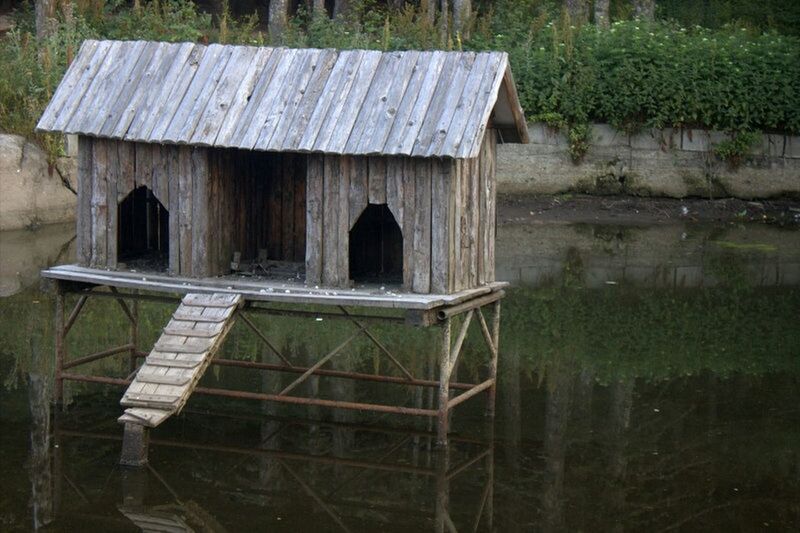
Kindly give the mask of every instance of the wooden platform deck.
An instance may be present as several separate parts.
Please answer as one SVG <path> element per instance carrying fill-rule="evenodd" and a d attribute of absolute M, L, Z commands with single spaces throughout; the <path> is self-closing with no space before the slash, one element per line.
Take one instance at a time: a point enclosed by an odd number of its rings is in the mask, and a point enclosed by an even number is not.
<path fill-rule="evenodd" d="M 120 403 L 128 408 L 119 419 L 119 423 L 130 423 L 150 427 L 156 427 L 170 416 L 179 412 L 185 404 L 233 325 L 237 309 L 244 301 L 240 295 L 218 294 L 190 294 L 185 296 L 124 395 Z"/>
<path fill-rule="evenodd" d="M 159 292 L 183 294 L 191 293 L 204 294 L 215 293 L 219 294 L 240 295 L 246 300 L 286 303 L 369 307 L 414 310 L 427 310 L 459 304 L 506 287 L 507 282 L 495 282 L 479 288 L 463 290 L 452 294 L 420 294 L 405 292 L 393 287 L 361 286 L 350 289 L 333 289 L 306 285 L 302 280 L 249 277 L 234 275 L 209 278 L 194 278 L 171 276 L 161 273 L 149 273 L 126 271 L 118 271 L 69 265 L 51 267 L 41 272 L 44 278 L 104 286 Z"/>

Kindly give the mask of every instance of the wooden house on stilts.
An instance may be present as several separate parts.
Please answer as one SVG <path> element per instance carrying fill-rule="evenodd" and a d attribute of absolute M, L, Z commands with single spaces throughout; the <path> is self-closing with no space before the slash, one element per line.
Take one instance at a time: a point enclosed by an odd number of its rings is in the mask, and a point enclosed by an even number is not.
<path fill-rule="evenodd" d="M 505 53 L 291 49 L 181 43 L 85 41 L 37 126 L 40 131 L 78 134 L 79 176 L 77 219 L 77 264 L 51 268 L 43 274 L 60 282 L 59 294 L 74 289 L 83 298 L 110 286 L 115 297 L 128 298 L 123 289 L 188 295 L 182 304 L 222 318 L 220 323 L 185 320 L 195 311 L 176 312 L 172 337 L 154 347 L 204 361 L 183 385 L 162 378 L 160 385 L 183 390 L 181 400 L 171 403 L 169 395 L 130 393 L 127 405 L 147 409 L 170 406 L 179 410 L 235 316 L 263 301 L 401 309 L 417 325 L 449 325 L 450 310 L 469 313 L 502 298 L 502 286 L 494 277 L 496 143 L 527 142 L 527 129 Z M 165 349 L 193 342 L 189 330 L 202 326 L 222 336 L 197 337 L 198 352 Z M 156 425 L 147 415 L 141 413 L 143 426 Z M 481 317 L 488 343 L 492 335 Z"/>

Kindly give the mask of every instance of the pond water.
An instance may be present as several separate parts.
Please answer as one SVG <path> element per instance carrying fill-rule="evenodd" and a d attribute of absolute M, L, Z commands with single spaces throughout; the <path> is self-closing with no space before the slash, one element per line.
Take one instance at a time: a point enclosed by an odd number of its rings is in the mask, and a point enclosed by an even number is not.
<path fill-rule="evenodd" d="M 200 397 L 191 399 L 185 411 L 154 431 L 148 470 L 119 468 L 121 428 L 118 424 L 120 388 L 69 383 L 65 412 L 51 410 L 52 300 L 38 285 L 39 268 L 72 260 L 72 227 L 49 227 L 36 232 L 0 233 L 0 529 L 4 531 L 135 531 L 149 527 L 163 531 L 448 531 L 799 530 L 800 521 L 800 232 L 759 225 L 661 225 L 648 227 L 588 225 L 509 225 L 498 228 L 497 277 L 514 283 L 503 305 L 497 416 L 493 425 L 483 417 L 484 402 L 476 397 L 455 411 L 451 447 L 436 452 L 427 423 L 403 418 Z M 70 334 L 73 353 L 91 353 L 121 342 L 126 332 L 123 317 L 111 302 L 92 300 Z M 262 322 L 290 356 L 303 360 L 338 342 L 349 330 L 323 321 L 301 326 L 282 318 Z M 430 399 L 398 390 L 323 378 L 308 385 L 319 396 L 363 400 L 386 396 L 410 404 Z M 251 390 L 273 390 L 280 383 L 241 369 L 214 367 L 203 380 L 214 385 Z M 378 331 L 412 368 L 425 372 L 422 344 L 403 332 Z M 267 361 L 269 356 L 255 337 L 237 329 L 226 346 L 227 356 Z M 156 336 L 171 311 L 167 305 L 142 304 L 142 348 Z M 363 344 L 334 362 L 337 367 L 368 371 L 380 365 Z M 476 379 L 482 371 L 478 339 L 471 338 L 459 371 L 461 379 Z M 125 377 L 125 365 L 106 360 L 91 365 L 94 372 Z"/>

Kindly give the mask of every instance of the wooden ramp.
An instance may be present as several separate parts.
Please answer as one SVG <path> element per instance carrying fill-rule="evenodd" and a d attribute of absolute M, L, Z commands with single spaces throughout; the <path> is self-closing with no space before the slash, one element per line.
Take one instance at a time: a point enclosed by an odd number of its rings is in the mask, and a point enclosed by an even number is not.
<path fill-rule="evenodd" d="M 127 390 L 120 403 L 127 408 L 124 414 L 117 420 L 121 423 L 137 424 L 148 427 L 156 427 L 170 416 L 179 412 L 186 402 L 234 323 L 237 309 L 243 302 L 242 296 L 237 294 L 190 294 L 185 295 L 181 303 Z"/>

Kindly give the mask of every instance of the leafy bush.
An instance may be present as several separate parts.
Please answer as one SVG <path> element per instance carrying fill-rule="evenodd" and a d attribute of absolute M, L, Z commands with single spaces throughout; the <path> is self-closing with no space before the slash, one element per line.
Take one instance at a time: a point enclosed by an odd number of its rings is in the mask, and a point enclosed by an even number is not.
<path fill-rule="evenodd" d="M 4 67 L 4 74 L 0 79 L 0 131 L 16 133 L 37 139 L 46 150 L 52 163 L 62 150 L 61 135 L 34 135 L 36 124 L 83 40 L 90 38 L 135 39 L 180 42 L 215 41 L 236 43 L 263 44 L 263 37 L 256 31 L 257 19 L 254 15 L 242 21 L 235 20 L 229 15 L 226 2 L 216 25 L 210 15 L 200 12 L 191 0 L 157 0 L 143 3 L 139 9 L 130 8 L 120 0 L 116 0 L 105 4 L 94 2 L 86 4 L 78 3 L 78 13 L 62 14 L 50 36 L 41 40 L 35 38 L 34 15 L 31 4 L 23 4 L 15 14 L 15 28 L 0 40 L 0 62 Z"/>
<path fill-rule="evenodd" d="M 548 122 L 576 126 L 593 120 L 606 122 L 629 132 L 644 127 L 695 126 L 732 131 L 761 130 L 800 131 L 800 39 L 771 33 L 759 33 L 743 28 L 726 27 L 715 32 L 697 27 L 688 29 L 670 23 L 635 21 L 615 22 L 608 31 L 589 25 L 575 27 L 565 18 L 555 19 L 551 4 L 535 0 L 501 0 L 474 20 L 470 39 L 441 44 L 436 31 L 411 6 L 399 11 L 376 9 L 374 5 L 343 20 L 300 17 L 294 21 L 288 44 L 295 46 L 396 49 L 460 48 L 475 50 L 495 49 L 508 51 L 524 109 L 530 118 L 549 116 Z"/>
<path fill-rule="evenodd" d="M 0 131 L 13 132 L 32 137 L 35 124 L 59 83 L 68 64 L 84 39 L 95 35 L 79 16 L 69 23 L 61 23 L 56 31 L 49 37 L 43 40 L 36 40 L 25 25 L 26 16 L 19 25 L 3 39 L 0 48 L 0 64 L 4 65 L 3 74 L 0 78 Z M 56 136 L 38 136 L 38 139 L 47 150 L 53 160 L 59 153 L 61 146 L 60 138 Z"/>
<path fill-rule="evenodd" d="M 575 158 L 585 150 L 588 121 L 602 121 L 629 132 L 644 127 L 693 126 L 737 132 L 764 130 L 800 132 L 800 38 L 731 27 L 712 31 L 697 27 L 688 29 L 666 22 L 621 21 L 604 30 L 590 25 L 576 26 L 557 11 L 558 3 L 545 0 L 500 0 L 481 4 L 464 37 L 455 34 L 442 43 L 440 33 L 413 5 L 394 11 L 372 0 L 352 0 L 348 16 L 334 20 L 301 12 L 290 23 L 281 43 L 292 46 L 387 49 L 429 49 L 506 50 L 509 54 L 522 104 L 529 118 L 545 118 L 549 124 L 568 129 Z M 0 82 L 0 129 L 29 135 L 81 40 L 88 37 L 263 44 L 255 16 L 240 22 L 229 16 L 226 1 L 221 15 L 215 19 L 199 11 L 190 0 L 152 0 L 136 10 L 118 0 L 108 3 L 89 1 L 68 21 L 62 20 L 53 36 L 40 43 L 33 38 L 33 10 L 29 7 L 20 10 L 16 29 L 0 41 L 0 59 L 7 70 Z"/>
<path fill-rule="evenodd" d="M 733 167 L 737 167 L 741 162 L 744 156 L 746 156 L 752 146 L 755 144 L 759 137 L 755 132 L 749 131 L 736 132 L 731 138 L 717 143 L 713 150 L 717 156 L 727 162 Z"/>
<path fill-rule="evenodd" d="M 690 26 L 698 25 L 709 28 L 719 28 L 732 23 L 744 25 L 761 30 L 774 30 L 791 35 L 800 36 L 800 3 L 796 0 L 762 0 L 758 1 L 748 0 L 657 0 L 657 17 L 674 20 L 682 24 Z"/>
<path fill-rule="evenodd" d="M 753 35 L 746 30 L 730 28 L 715 32 L 698 28 L 688 30 L 667 23 L 615 22 L 609 30 L 601 30 L 589 25 L 579 29 L 550 22 L 542 31 L 511 39 L 520 44 L 508 48 L 523 104 L 528 114 L 557 113 L 573 124 L 593 120 L 606 121 L 619 128 L 630 131 L 644 126 L 657 127 L 689 125 L 736 131 L 750 129 L 800 131 L 800 39 L 772 34 Z"/>

